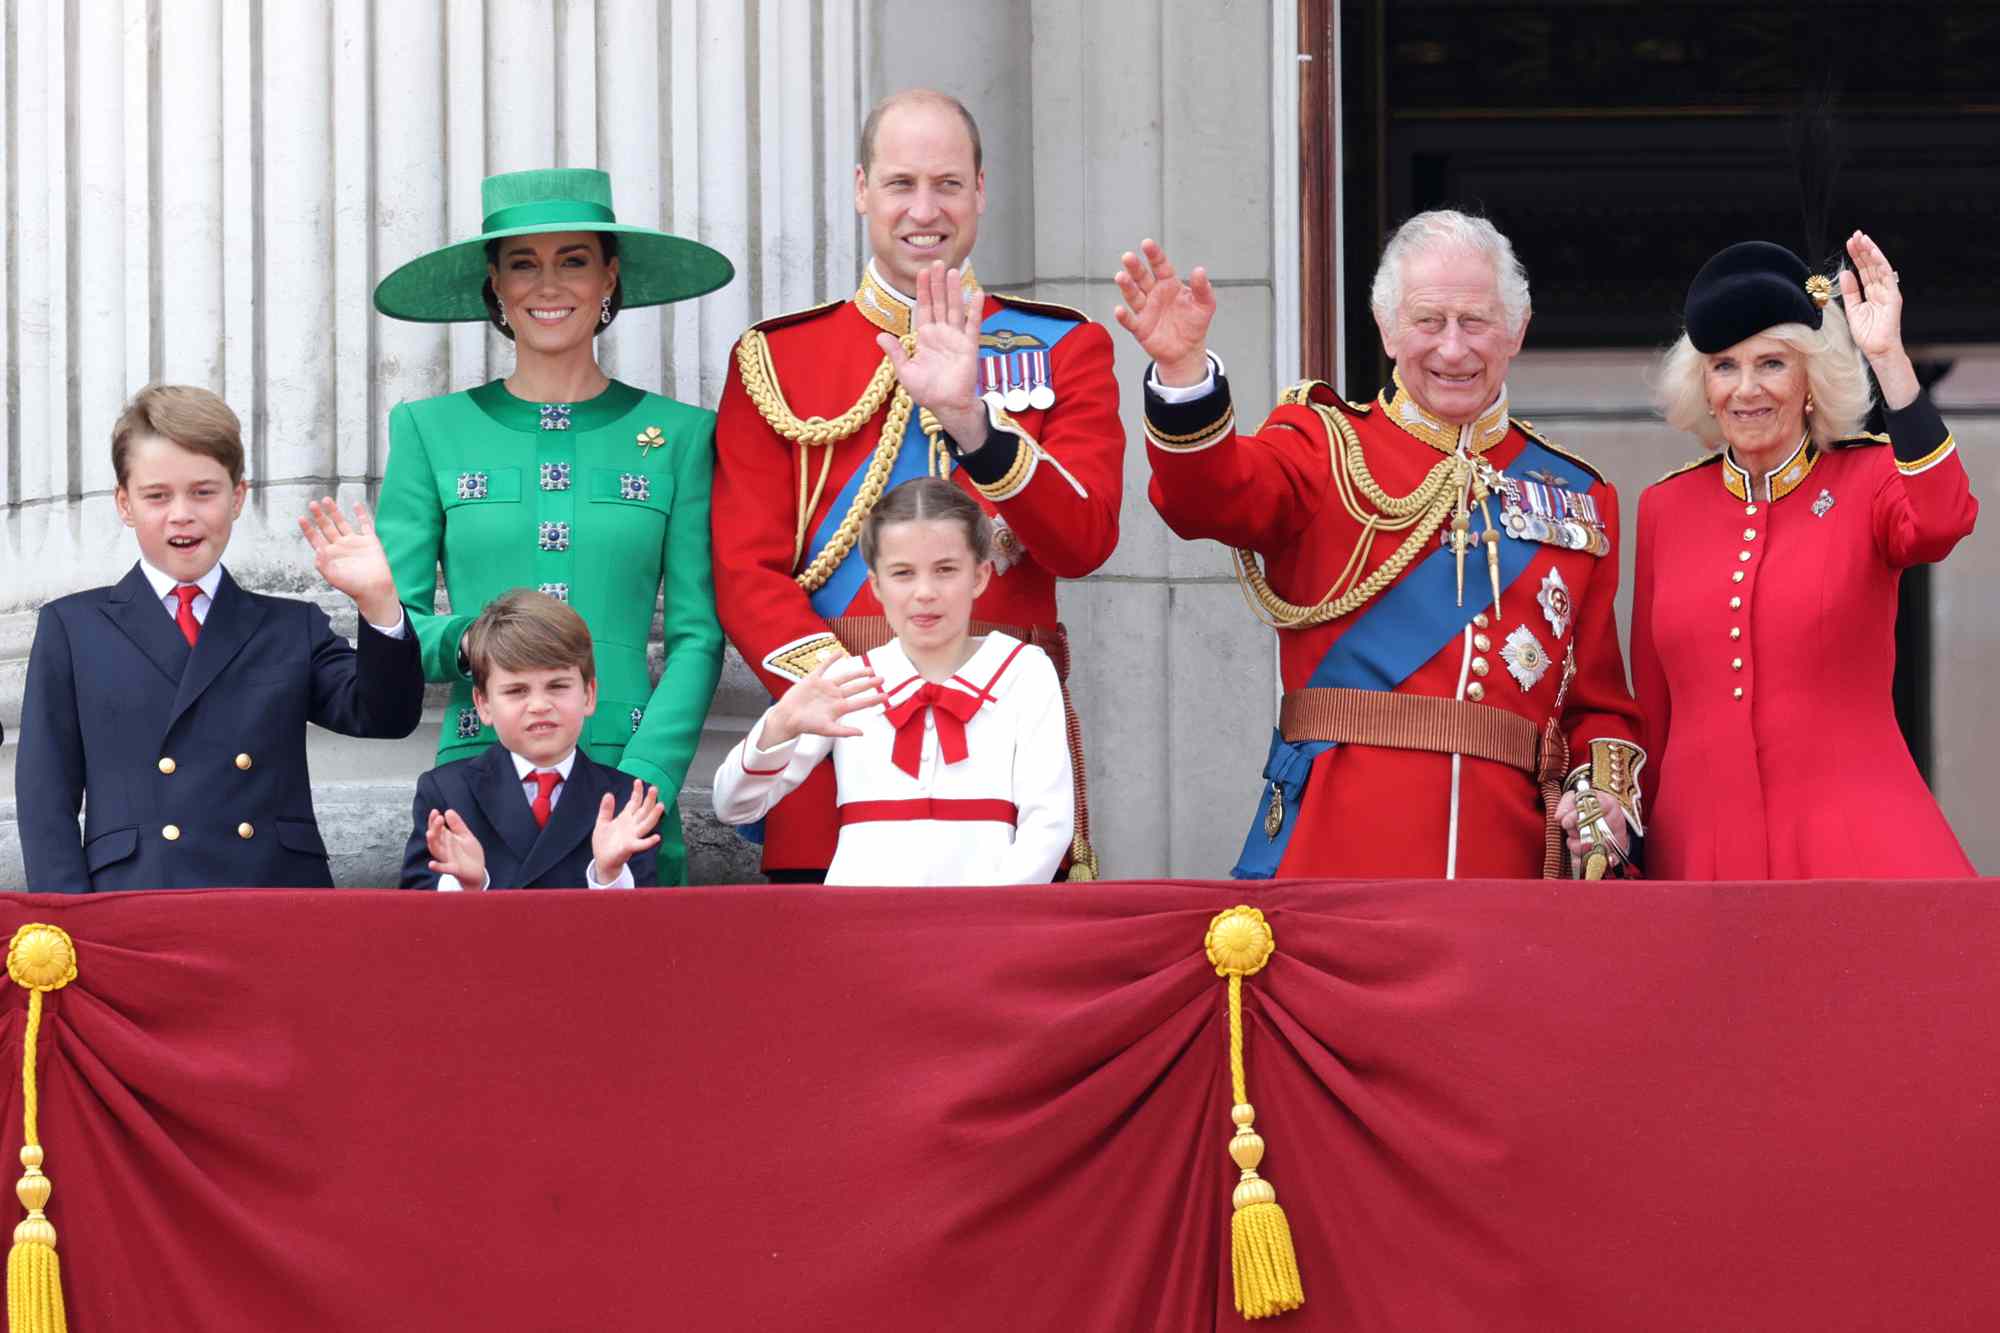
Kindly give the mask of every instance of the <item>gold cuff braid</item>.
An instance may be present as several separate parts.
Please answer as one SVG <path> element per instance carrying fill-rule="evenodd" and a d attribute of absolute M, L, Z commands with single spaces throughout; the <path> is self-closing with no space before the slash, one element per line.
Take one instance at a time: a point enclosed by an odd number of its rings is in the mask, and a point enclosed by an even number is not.
<path fill-rule="evenodd" d="M 1641 816 L 1641 799 L 1638 775 L 1646 757 L 1642 748 L 1630 742 L 1612 739 L 1595 739 L 1590 742 L 1590 763 L 1573 768 L 1568 780 L 1571 784 L 1588 768 L 1592 787 L 1613 796 L 1619 803 L 1635 828 L 1643 827 Z"/>
<path fill-rule="evenodd" d="M 992 483 L 974 481 L 975 489 L 983 496 L 995 502 L 1000 502 L 1011 498 L 1020 491 L 1036 464 L 1038 445 L 1017 428 L 1009 432 L 1018 441 L 1013 461 L 1006 473 Z"/>
<path fill-rule="evenodd" d="M 1177 434 L 1161 431 L 1149 416 L 1145 423 L 1146 437 L 1157 446 L 1170 452 L 1192 452 L 1204 448 L 1233 431 L 1235 419 L 1233 404 L 1221 417 L 1193 432 Z"/>

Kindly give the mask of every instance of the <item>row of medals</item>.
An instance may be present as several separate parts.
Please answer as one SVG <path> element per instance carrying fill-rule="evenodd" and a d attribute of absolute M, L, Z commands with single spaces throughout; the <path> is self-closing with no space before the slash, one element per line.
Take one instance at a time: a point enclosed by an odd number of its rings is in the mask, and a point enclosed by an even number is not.
<path fill-rule="evenodd" d="M 1016 413 L 1032 409 L 1044 411 L 1053 406 L 1057 399 L 1049 377 L 1047 350 L 1011 352 L 981 357 L 979 396 L 990 404 Z"/>
<path fill-rule="evenodd" d="M 1550 486 L 1524 482 L 1501 473 L 1494 480 L 1501 497 L 1501 524 L 1515 538 L 1587 552 L 1600 557 L 1609 553 L 1609 542 L 1591 496 Z"/>

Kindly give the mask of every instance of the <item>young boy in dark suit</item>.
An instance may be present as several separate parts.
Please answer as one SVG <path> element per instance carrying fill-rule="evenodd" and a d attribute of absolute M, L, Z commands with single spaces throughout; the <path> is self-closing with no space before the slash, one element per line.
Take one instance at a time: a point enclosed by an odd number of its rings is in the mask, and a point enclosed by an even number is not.
<path fill-rule="evenodd" d="M 441 765 L 419 778 L 402 887 L 459 890 L 542 888 L 624 888 L 657 886 L 657 827 L 665 810 L 657 789 L 592 760 L 577 747 L 584 721 L 596 708 L 595 661 L 590 633 L 583 619 L 566 604 L 538 591 L 517 589 L 491 601 L 469 629 L 466 644 L 478 717 L 497 732 L 498 742 L 476 756 Z"/>
<path fill-rule="evenodd" d="M 360 620 L 358 649 L 333 633 L 326 614 L 310 602 L 246 592 L 220 563 L 247 493 L 239 420 L 219 396 L 200 388 L 155 384 L 137 394 L 113 427 L 112 450 L 118 513 L 137 536 L 141 559 L 120 583 L 59 598 L 42 609 L 29 662 L 17 764 L 17 811 L 29 889 L 40 893 L 205 887 L 332 887 L 330 868 L 313 810 L 306 754 L 307 722 L 354 737 L 399 738 L 413 731 L 421 717 L 424 684 L 417 643 L 404 619 L 384 552 L 360 506 L 351 525 L 330 498 L 299 521 L 325 582 L 355 600 Z"/>

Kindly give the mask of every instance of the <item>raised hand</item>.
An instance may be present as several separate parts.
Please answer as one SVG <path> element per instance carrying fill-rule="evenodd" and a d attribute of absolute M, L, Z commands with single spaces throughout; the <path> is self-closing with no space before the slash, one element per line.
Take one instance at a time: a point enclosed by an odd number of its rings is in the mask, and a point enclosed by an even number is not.
<path fill-rule="evenodd" d="M 1160 246 L 1149 239 L 1142 241 L 1139 255 L 1126 251 L 1114 280 L 1125 303 L 1114 310 L 1114 318 L 1132 335 L 1157 365 L 1161 383 L 1173 386 L 1198 385 L 1206 375 L 1207 335 L 1217 307 L 1213 289 L 1203 267 L 1196 267 L 1185 281 L 1180 277 Z"/>
<path fill-rule="evenodd" d="M 885 333 L 876 338 L 915 405 L 933 413 L 963 452 L 973 452 L 985 442 L 987 418 L 975 391 L 979 369 L 981 312 L 985 296 L 977 288 L 962 293 L 960 270 L 947 268 L 938 260 L 919 276 L 913 325 L 916 350 L 906 353 L 899 339 Z"/>
<path fill-rule="evenodd" d="M 1920 383 L 1902 342 L 1900 327 L 1903 300 L 1897 273 L 1875 242 L 1859 229 L 1849 237 L 1846 248 L 1855 268 L 1843 268 L 1839 275 L 1843 306 L 1852 337 L 1874 371 L 1885 405 L 1893 410 L 1908 406 L 1920 393 Z"/>
<path fill-rule="evenodd" d="M 787 690 L 768 715 L 759 740 L 766 749 L 807 734 L 836 738 L 858 736 L 864 733 L 840 720 L 848 714 L 885 702 L 880 676 L 860 665 L 860 658 L 834 658 L 822 662 Z"/>
<path fill-rule="evenodd" d="M 366 508 L 356 503 L 351 524 L 331 497 L 309 503 L 309 514 L 297 520 L 301 531 L 313 548 L 316 568 L 328 585 L 350 597 L 369 624 L 391 627 L 400 621 L 401 610 L 387 558 Z"/>
<path fill-rule="evenodd" d="M 465 891 L 480 891 L 486 887 L 486 868 L 483 847 L 457 812 L 431 810 L 426 827 L 426 846 L 430 856 L 429 869 L 440 876 L 451 875 Z"/>
<path fill-rule="evenodd" d="M 628 799 L 622 809 L 617 809 L 614 795 L 607 792 L 602 796 L 592 839 L 595 880 L 599 885 L 609 885 L 619 878 L 631 857 L 658 845 L 662 839 L 654 832 L 665 812 L 657 787 L 649 787 L 635 779 Z"/>

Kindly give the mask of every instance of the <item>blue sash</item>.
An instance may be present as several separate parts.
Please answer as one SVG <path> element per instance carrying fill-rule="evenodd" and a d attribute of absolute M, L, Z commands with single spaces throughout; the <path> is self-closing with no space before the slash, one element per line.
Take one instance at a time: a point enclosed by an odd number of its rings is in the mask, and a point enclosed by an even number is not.
<path fill-rule="evenodd" d="M 1468 553 L 1466 605 L 1457 605 L 1456 556 L 1444 546 L 1416 564 L 1371 603 L 1329 649 L 1307 682 L 1309 688 L 1347 687 L 1392 692 L 1459 635 L 1487 607 L 1490 588 L 1482 550 Z M 1338 743 L 1325 741 L 1286 742 L 1274 727 L 1259 804 L 1232 878 L 1267 879 L 1275 874 L 1295 826 L 1313 759 Z M 1513 536 L 1502 528 L 1499 546 L 1501 587 L 1507 589 L 1519 578 L 1542 546 Z M 1570 465 L 1531 440 L 1505 471 L 1523 475 L 1534 470 L 1552 471 Z M 1266 833 L 1265 820 L 1274 790 L 1283 802 L 1283 822 L 1275 838 Z"/>
<path fill-rule="evenodd" d="M 1015 334 L 1013 339 L 1000 339 L 1006 346 L 982 346 L 981 358 L 1006 355 L 1008 351 L 1029 348 L 1051 349 L 1080 323 L 1075 320 L 1003 304 L 982 322 L 982 335 Z M 846 614 L 868 575 L 857 544 L 809 599 L 817 615 L 828 620 Z M 929 449 L 918 411 L 911 412 L 901 447 L 884 489 L 927 474 L 929 467 Z M 808 544 L 804 564 L 809 565 L 829 543 L 857 497 L 868 467 L 858 467 L 835 497 Z"/>

